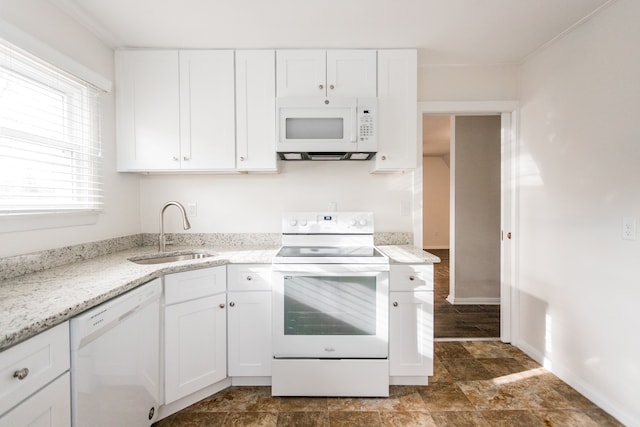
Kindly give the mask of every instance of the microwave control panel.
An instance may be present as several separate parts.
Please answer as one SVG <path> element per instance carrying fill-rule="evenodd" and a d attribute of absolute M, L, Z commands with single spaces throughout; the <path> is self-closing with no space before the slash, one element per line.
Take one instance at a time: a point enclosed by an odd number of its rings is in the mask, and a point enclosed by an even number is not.
<path fill-rule="evenodd" d="M 375 98 L 371 99 L 363 99 L 358 99 L 357 114 L 357 122 L 358 134 L 357 141 L 359 145 L 359 150 L 369 146 L 375 148 L 377 145 L 377 113 L 377 101 Z M 360 145 L 364 146 L 360 148 Z"/>

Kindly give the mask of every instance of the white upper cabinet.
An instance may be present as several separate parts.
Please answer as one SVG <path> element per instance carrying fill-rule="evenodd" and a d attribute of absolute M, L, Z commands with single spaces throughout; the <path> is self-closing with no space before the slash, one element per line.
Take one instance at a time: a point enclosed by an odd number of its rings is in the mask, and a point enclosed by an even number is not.
<path fill-rule="evenodd" d="M 234 101 L 234 52 L 230 50 L 195 50 L 179 52 L 180 73 L 180 167 L 185 170 L 222 170 L 235 168 L 235 130 Z"/>
<path fill-rule="evenodd" d="M 168 50 L 133 50 L 116 52 L 116 78 L 118 171 L 229 170 L 235 168 L 234 52 L 221 50 L 186 51 Z"/>
<path fill-rule="evenodd" d="M 238 170 L 247 171 L 277 171 L 275 119 L 275 50 L 247 50 L 236 52 L 235 62 L 236 88 L 236 165 Z"/>
<path fill-rule="evenodd" d="M 116 51 L 116 99 L 117 121 L 117 155 L 119 171 L 154 170 L 174 170 L 180 168 L 179 146 L 180 134 L 180 115 L 179 70 L 178 51 L 170 50 L 147 50 L 143 51 Z"/>
<path fill-rule="evenodd" d="M 327 53 L 327 95 L 339 97 L 376 97 L 376 50 L 329 50 Z"/>
<path fill-rule="evenodd" d="M 376 50 L 278 50 L 277 55 L 277 97 L 296 96 L 343 97 L 376 97 Z"/>
<path fill-rule="evenodd" d="M 390 172 L 416 168 L 417 164 L 417 59 L 416 50 L 411 49 L 403 50 L 378 50 L 378 151 L 373 164 L 373 172 Z"/>

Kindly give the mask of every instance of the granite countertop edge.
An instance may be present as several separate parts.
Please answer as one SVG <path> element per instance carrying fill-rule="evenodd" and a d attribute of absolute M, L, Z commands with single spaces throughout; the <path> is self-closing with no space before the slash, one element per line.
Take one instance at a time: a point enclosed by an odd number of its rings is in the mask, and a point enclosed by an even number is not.
<path fill-rule="evenodd" d="M 150 257 L 158 253 L 154 247 L 138 247 L 83 261 L 72 263 L 42 271 L 0 281 L 0 310 L 3 314 L 0 318 L 0 352 L 65 321 L 89 309 L 163 275 L 196 269 L 229 264 L 269 264 L 277 251 L 278 247 L 229 247 L 185 246 L 172 248 L 171 253 L 183 253 L 187 251 L 205 252 L 212 255 L 206 258 L 161 264 L 142 265 L 133 263 L 128 259 Z M 438 257 L 408 245 L 385 245 L 377 247 L 389 257 L 392 264 L 412 264 L 441 262 Z"/>

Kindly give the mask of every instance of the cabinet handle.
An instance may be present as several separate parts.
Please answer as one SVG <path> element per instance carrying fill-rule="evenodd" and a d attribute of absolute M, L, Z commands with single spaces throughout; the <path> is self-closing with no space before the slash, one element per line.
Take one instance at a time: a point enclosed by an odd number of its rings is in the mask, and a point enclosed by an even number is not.
<path fill-rule="evenodd" d="M 334 85 L 330 85 L 329 88 L 332 90 L 335 88 Z"/>
<path fill-rule="evenodd" d="M 241 161 L 245 161 L 245 157 L 244 156 L 240 156 L 239 160 Z"/>
<path fill-rule="evenodd" d="M 251 277 L 250 275 L 246 277 L 247 282 L 248 281 L 251 281 L 252 279 L 252 275 Z"/>
<path fill-rule="evenodd" d="M 319 90 L 325 89 L 324 88 L 324 87 L 321 83 L 319 86 Z"/>
<path fill-rule="evenodd" d="M 225 306 L 224 302 L 223 304 L 222 302 L 220 305 L 219 303 L 219 308 L 223 309 Z"/>
<path fill-rule="evenodd" d="M 29 369 L 27 368 L 23 368 L 14 372 L 13 377 L 18 379 L 19 380 L 23 380 L 27 377 L 29 373 Z"/>
<path fill-rule="evenodd" d="M 395 307 L 399 306 L 398 305 L 398 302 L 394 302 L 391 304 Z"/>
<path fill-rule="evenodd" d="M 384 155 L 383 155 L 381 156 L 381 160 L 384 160 L 382 161 L 386 160 L 386 156 Z"/>
<path fill-rule="evenodd" d="M 230 307 L 234 307 L 235 306 L 235 302 L 230 302 L 229 305 Z"/>
<path fill-rule="evenodd" d="M 190 159 L 190 157 L 184 156 L 183 159 L 185 161 L 189 161 Z"/>
<path fill-rule="evenodd" d="M 408 278 L 412 281 L 416 280 L 415 279 L 415 276 L 413 275 L 412 275 Z"/>
<path fill-rule="evenodd" d="M 173 161 L 179 161 L 179 157 L 175 156 L 172 157 Z"/>

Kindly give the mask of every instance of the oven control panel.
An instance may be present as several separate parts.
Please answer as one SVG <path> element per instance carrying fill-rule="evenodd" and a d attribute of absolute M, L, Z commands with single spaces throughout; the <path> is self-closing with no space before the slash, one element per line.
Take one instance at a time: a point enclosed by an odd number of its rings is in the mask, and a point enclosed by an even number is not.
<path fill-rule="evenodd" d="M 287 212 L 283 214 L 282 225 L 282 230 L 283 234 L 373 234 L 374 230 L 373 212 Z"/>

